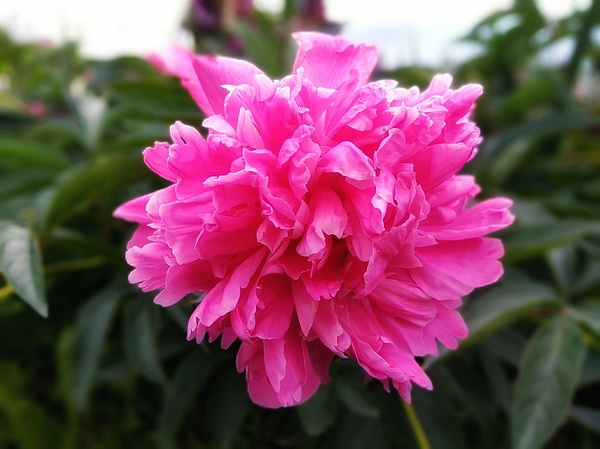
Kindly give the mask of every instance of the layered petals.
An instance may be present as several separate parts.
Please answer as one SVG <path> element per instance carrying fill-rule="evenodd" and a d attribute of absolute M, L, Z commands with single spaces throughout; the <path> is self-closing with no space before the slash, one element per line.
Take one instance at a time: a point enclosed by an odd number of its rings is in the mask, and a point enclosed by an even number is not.
<path fill-rule="evenodd" d="M 245 373 L 251 400 L 266 407 L 290 406 L 306 401 L 327 378 L 332 357 L 352 357 L 371 377 L 396 390 L 408 402 L 412 385 L 433 388 L 417 358 L 437 353 L 439 344 L 452 349 L 468 334 L 459 310 L 462 297 L 477 288 L 495 282 L 501 275 L 502 243 L 487 235 L 509 226 L 513 219 L 507 198 L 475 199 L 480 189 L 472 176 L 458 174 L 465 164 L 475 156 L 481 135 L 469 116 L 482 87 L 472 84 L 453 91 L 449 74 L 435 76 L 427 90 L 398 88 L 396 81 L 368 81 L 377 59 L 376 48 L 317 33 L 294 34 L 299 46 L 292 75 L 273 81 L 249 62 L 219 57 L 195 56 L 179 50 L 163 61 L 163 69 L 179 77 L 206 116 L 206 133 L 178 122 L 171 127 L 171 142 L 159 142 L 144 151 L 145 164 L 170 184 L 166 188 L 125 203 L 114 212 L 117 217 L 140 224 L 127 247 L 126 259 L 133 268 L 129 279 L 145 291 L 158 290 L 155 302 L 165 307 L 189 297 L 197 305 L 188 322 L 189 340 L 219 339 L 224 349 L 239 339 L 237 369 Z"/>

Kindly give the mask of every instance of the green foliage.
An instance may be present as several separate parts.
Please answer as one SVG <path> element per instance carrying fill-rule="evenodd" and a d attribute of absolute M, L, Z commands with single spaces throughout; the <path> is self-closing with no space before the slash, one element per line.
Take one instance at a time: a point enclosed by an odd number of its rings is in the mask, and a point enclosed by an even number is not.
<path fill-rule="evenodd" d="M 585 87 L 600 75 L 600 47 L 590 36 L 600 22 L 600 0 L 593 0 L 589 10 L 554 22 L 545 19 L 533 0 L 515 0 L 514 5 L 485 19 L 464 38 L 482 49 L 479 55 L 455 69 L 456 83 L 481 82 L 486 92 L 475 111 L 485 139 L 470 167 L 487 196 L 505 195 L 515 200 L 516 224 L 499 235 L 506 245 L 505 274 L 499 283 L 465 298 L 464 314 L 471 335 L 455 350 L 422 361 L 436 388 L 431 392 L 414 388 L 412 406 L 404 406 L 396 393 L 387 393 L 348 358 L 332 363 L 331 378 L 308 402 L 294 409 L 266 410 L 249 402 L 244 377 L 235 370 L 236 344 L 224 352 L 217 344 L 186 342 L 186 322 L 197 298 L 164 310 L 126 281 L 129 270 L 122 256 L 133 227 L 112 218 L 114 208 L 126 200 L 165 185 L 142 165 L 141 150 L 157 141 L 167 141 L 169 126 L 177 120 L 199 127 L 203 117 L 177 80 L 162 75 L 142 59 L 125 57 L 103 62 L 82 60 L 73 44 L 53 49 L 16 43 L 0 32 L 0 78 L 9 88 L 0 92 L 0 390 L 0 448 L 232 448 L 286 448 L 479 449 L 600 447 L 600 156 L 600 96 Z M 298 2 L 288 0 L 281 18 L 258 13 L 249 20 L 231 23 L 226 33 L 199 44 L 219 50 L 227 48 L 225 38 L 237 38 L 245 43 L 242 53 L 278 77 L 289 69 L 288 34 L 297 18 Z M 425 67 L 402 67 L 386 74 L 405 84 L 425 86 L 436 69 Z M 548 61 L 548 50 L 567 39 L 573 43 L 573 53 L 564 61 Z"/>
<path fill-rule="evenodd" d="M 570 404 L 580 373 L 586 350 L 581 331 L 568 316 L 558 316 L 538 329 L 527 346 L 522 361 L 522 366 L 516 381 L 512 411 L 512 434 L 513 444 L 516 449 L 533 449 L 540 448 L 547 441 L 562 422 Z"/>

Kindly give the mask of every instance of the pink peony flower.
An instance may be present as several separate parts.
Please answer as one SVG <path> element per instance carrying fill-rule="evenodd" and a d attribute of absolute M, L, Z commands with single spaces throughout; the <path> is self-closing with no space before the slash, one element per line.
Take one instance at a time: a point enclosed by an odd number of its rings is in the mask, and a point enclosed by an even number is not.
<path fill-rule="evenodd" d="M 472 203 L 480 189 L 472 176 L 456 174 L 476 153 L 480 130 L 467 118 L 483 88 L 473 84 L 452 91 L 450 75 L 436 75 L 427 91 L 399 88 L 394 81 L 367 82 L 378 58 L 375 47 L 352 44 L 341 38 L 314 33 L 297 33 L 299 48 L 292 75 L 273 81 L 249 62 L 218 57 L 177 55 L 165 65 L 183 78 L 183 83 L 206 115 L 207 137 L 194 128 L 178 122 L 171 127 L 172 143 L 157 143 L 143 152 L 147 166 L 172 184 L 161 190 L 133 200 L 116 209 L 115 216 L 140 224 L 128 245 L 126 259 L 134 268 L 129 279 L 145 291 L 160 290 L 154 302 L 168 307 L 191 293 L 206 292 L 189 321 L 188 338 L 201 342 L 207 333 L 211 341 L 220 336 L 223 348 L 241 339 L 237 360 L 238 371 L 245 371 L 251 399 L 266 407 L 290 406 L 307 400 L 327 378 L 332 357 L 352 357 L 371 376 L 394 388 L 409 402 L 411 383 L 430 389 L 432 384 L 414 357 L 437 353 L 437 340 L 452 350 L 468 332 L 458 310 L 463 295 L 497 280 L 502 273 L 502 242 L 484 236 L 511 224 L 510 201 L 502 197 Z"/>

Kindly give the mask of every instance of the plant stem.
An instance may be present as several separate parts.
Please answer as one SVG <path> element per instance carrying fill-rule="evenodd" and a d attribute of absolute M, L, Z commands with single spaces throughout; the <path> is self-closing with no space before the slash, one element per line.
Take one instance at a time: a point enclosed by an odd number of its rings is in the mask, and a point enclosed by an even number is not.
<path fill-rule="evenodd" d="M 415 438 L 418 444 L 419 449 L 431 449 L 430 444 L 425 434 L 424 430 L 413 406 L 405 401 L 402 401 L 407 416 L 411 427 L 413 431 Z"/>

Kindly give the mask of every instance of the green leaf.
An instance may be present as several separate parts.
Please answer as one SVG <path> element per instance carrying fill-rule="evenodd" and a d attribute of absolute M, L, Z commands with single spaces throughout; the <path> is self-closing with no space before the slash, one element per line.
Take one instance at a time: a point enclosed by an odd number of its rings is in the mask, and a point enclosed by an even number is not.
<path fill-rule="evenodd" d="M 505 245 L 506 254 L 504 258 L 505 261 L 512 261 L 530 258 L 530 257 L 542 254 L 549 250 L 569 244 L 580 240 L 584 237 L 591 233 L 596 233 L 600 232 L 600 224 L 592 221 L 570 220 L 566 220 L 555 223 L 527 226 L 519 226 L 513 227 L 503 233 L 503 241 Z"/>
<path fill-rule="evenodd" d="M 162 384 L 166 384 L 166 378 L 160 363 L 157 344 L 158 332 L 158 319 L 156 306 L 147 298 L 137 298 L 132 300 L 126 305 L 123 317 L 124 341 L 127 354 L 129 359 L 133 364 L 136 370 L 150 380 Z"/>
<path fill-rule="evenodd" d="M 459 414 L 456 408 L 448 397 L 446 397 L 445 390 L 436 388 L 432 391 L 416 388 L 411 394 L 413 397 L 413 409 L 424 430 L 424 433 L 432 448 L 455 449 L 464 449 L 468 448 L 464 432 L 460 425 Z M 408 404 L 405 409 L 409 411 Z M 414 435 L 414 429 L 411 429 Z"/>
<path fill-rule="evenodd" d="M 28 373 L 21 369 L 17 363 L 0 360 L 0 417 L 6 417 L 9 423 L 9 441 L 13 442 L 20 449 L 48 449 L 57 447 L 56 443 L 59 435 L 59 424 L 54 416 L 47 412 L 42 405 L 27 394 L 24 380 L 28 378 Z M 10 443 L 7 447 L 13 447 Z M 4 442 L 2 437 L 0 443 Z"/>
<path fill-rule="evenodd" d="M 243 21 L 235 21 L 232 25 L 234 33 L 240 37 L 242 41 L 246 44 L 247 58 L 267 73 L 268 75 L 276 77 L 282 74 L 283 58 L 284 50 L 288 48 L 290 42 L 281 37 L 277 38 L 275 34 L 273 25 L 266 14 L 257 13 L 255 17 L 260 20 L 261 27 L 257 27 L 249 24 Z"/>
<path fill-rule="evenodd" d="M 244 375 L 237 372 L 232 364 L 222 368 L 217 378 L 213 378 L 209 395 L 209 420 L 218 440 L 226 447 L 230 447 L 232 442 L 238 433 L 246 417 L 249 407 L 249 403 L 246 380 Z"/>
<path fill-rule="evenodd" d="M 540 105 L 551 103 L 555 97 L 558 86 L 557 80 L 552 77 L 545 77 L 539 76 L 525 81 L 517 86 L 510 94 L 503 98 L 502 102 L 499 106 L 497 114 L 499 119 L 503 122 L 508 123 L 522 121 L 523 117 L 527 111 Z"/>
<path fill-rule="evenodd" d="M 119 285 L 112 285 L 93 296 L 80 309 L 76 322 L 72 357 L 73 377 L 73 396 L 76 406 L 80 409 L 84 408 L 92 386 L 93 379 L 98 367 L 107 333 L 119 301 L 123 293 L 123 288 Z"/>
<path fill-rule="evenodd" d="M 47 232 L 56 226 L 62 223 L 86 207 L 93 201 L 108 195 L 115 195 L 124 187 L 142 179 L 150 173 L 144 168 L 141 157 L 107 157 L 73 169 L 69 171 L 54 190 L 50 192 L 48 197 L 44 198 L 45 206 L 42 211 L 41 228 Z"/>
<path fill-rule="evenodd" d="M 552 271 L 553 278 L 564 296 L 570 297 L 576 283 L 576 279 L 578 274 L 577 265 L 577 250 L 575 244 L 553 249 L 548 252 L 547 255 L 548 262 Z"/>
<path fill-rule="evenodd" d="M 336 393 L 341 402 L 352 411 L 361 416 L 372 418 L 378 418 L 380 415 L 379 409 L 375 406 L 367 395 L 363 375 L 360 371 L 352 369 L 344 369 L 334 379 L 333 385 Z"/>
<path fill-rule="evenodd" d="M 319 435 L 332 425 L 337 415 L 337 400 L 335 396 L 333 387 L 331 383 L 321 385 L 315 394 L 309 400 L 297 407 L 298 413 L 304 429 L 310 435 L 314 436 Z"/>
<path fill-rule="evenodd" d="M 74 402 L 72 386 L 73 385 L 72 372 L 72 354 L 75 334 L 73 327 L 65 327 L 59 337 L 56 348 L 55 360 L 58 378 L 58 385 L 66 412 L 66 416 L 67 420 L 61 422 L 62 432 L 62 440 L 61 449 L 73 449 L 77 448 L 77 442 L 80 431 L 80 427 L 77 416 L 77 410 Z"/>
<path fill-rule="evenodd" d="M 524 122 L 502 133 L 500 136 L 489 139 L 484 152 L 488 157 L 494 155 L 494 161 L 490 166 L 495 173 L 499 168 L 501 172 L 496 175 L 496 179 L 502 178 L 514 168 L 525 154 L 520 152 L 515 155 L 510 146 L 515 145 L 519 146 L 519 140 L 526 139 L 535 136 L 558 133 L 573 130 L 590 128 L 600 125 L 600 118 L 591 115 L 573 114 L 562 114 L 558 114 L 545 116 Z"/>
<path fill-rule="evenodd" d="M 516 382 L 512 409 L 511 436 L 515 449 L 539 449 L 551 437 L 565 418 L 579 377 L 586 352 L 582 334 L 575 322 L 565 315 L 559 315 L 538 329 L 528 344 L 522 360 Z"/>
<path fill-rule="evenodd" d="M 589 294 L 588 292 L 592 291 L 600 285 L 600 260 L 597 260 L 593 257 L 587 257 L 586 262 L 582 270 L 578 273 L 579 275 L 573 287 L 574 292 L 578 295 L 584 295 Z"/>
<path fill-rule="evenodd" d="M 0 198 L 4 199 L 21 194 L 25 194 L 38 191 L 53 182 L 55 175 L 46 171 L 38 169 L 32 170 L 18 170 L 3 174 L 0 180 Z"/>
<path fill-rule="evenodd" d="M 552 289 L 545 284 L 529 280 L 525 278 L 505 279 L 500 285 L 490 289 L 481 296 L 475 299 L 471 308 L 465 313 L 465 318 L 469 332 L 469 336 L 461 345 L 465 345 L 478 341 L 494 332 L 526 315 L 530 310 L 544 306 L 551 306 L 560 307 L 563 303 Z"/>
<path fill-rule="evenodd" d="M 571 315 L 574 319 L 588 328 L 600 339 L 600 301 L 588 300 L 580 304 L 573 306 L 570 311 Z"/>
<path fill-rule="evenodd" d="M 582 370 L 579 381 L 578 386 L 581 387 L 586 387 L 592 385 L 596 383 L 600 383 L 600 353 L 590 350 L 587 354 Z"/>
<path fill-rule="evenodd" d="M 382 425 L 381 420 L 377 420 L 372 418 L 368 418 L 351 413 L 345 413 L 344 418 L 333 428 L 331 433 L 332 437 L 330 442 L 322 447 L 337 449 L 351 449 L 380 448 L 386 446 L 382 442 Z"/>
<path fill-rule="evenodd" d="M 162 117 L 177 118 L 181 120 L 201 122 L 202 113 L 187 91 L 181 86 L 179 80 L 164 77 L 156 79 L 148 80 L 124 81 L 117 82 L 112 85 L 113 94 L 123 103 L 145 113 L 150 114 L 154 117 Z"/>
<path fill-rule="evenodd" d="M 203 352 L 201 348 L 195 348 L 179 365 L 176 370 L 160 414 L 158 428 L 161 449 L 169 449 L 175 447 L 173 439 L 183 417 L 190 406 L 193 398 L 203 387 L 214 368 L 215 362 L 215 357 L 210 357 Z"/>
<path fill-rule="evenodd" d="M 490 385 L 490 389 L 498 405 L 501 406 L 504 412 L 509 416 L 510 410 L 510 384 L 507 375 L 503 366 L 497 358 L 487 351 L 481 350 L 480 352 L 481 362 Z"/>
<path fill-rule="evenodd" d="M 65 156 L 55 151 L 50 147 L 46 147 L 31 141 L 12 139 L 0 139 L 0 161 L 10 161 L 28 168 L 37 167 L 55 171 L 67 168 L 69 164 Z"/>
<path fill-rule="evenodd" d="M 0 222 L 0 272 L 14 289 L 16 293 L 38 313 L 45 318 L 48 314 L 48 308 L 45 296 L 44 280 L 42 274 L 42 264 L 40 251 L 36 240 L 29 229 L 5 222 Z"/>
<path fill-rule="evenodd" d="M 600 410 L 591 409 L 586 407 L 575 406 L 570 409 L 569 417 L 585 427 L 596 432 L 600 433 Z"/>

